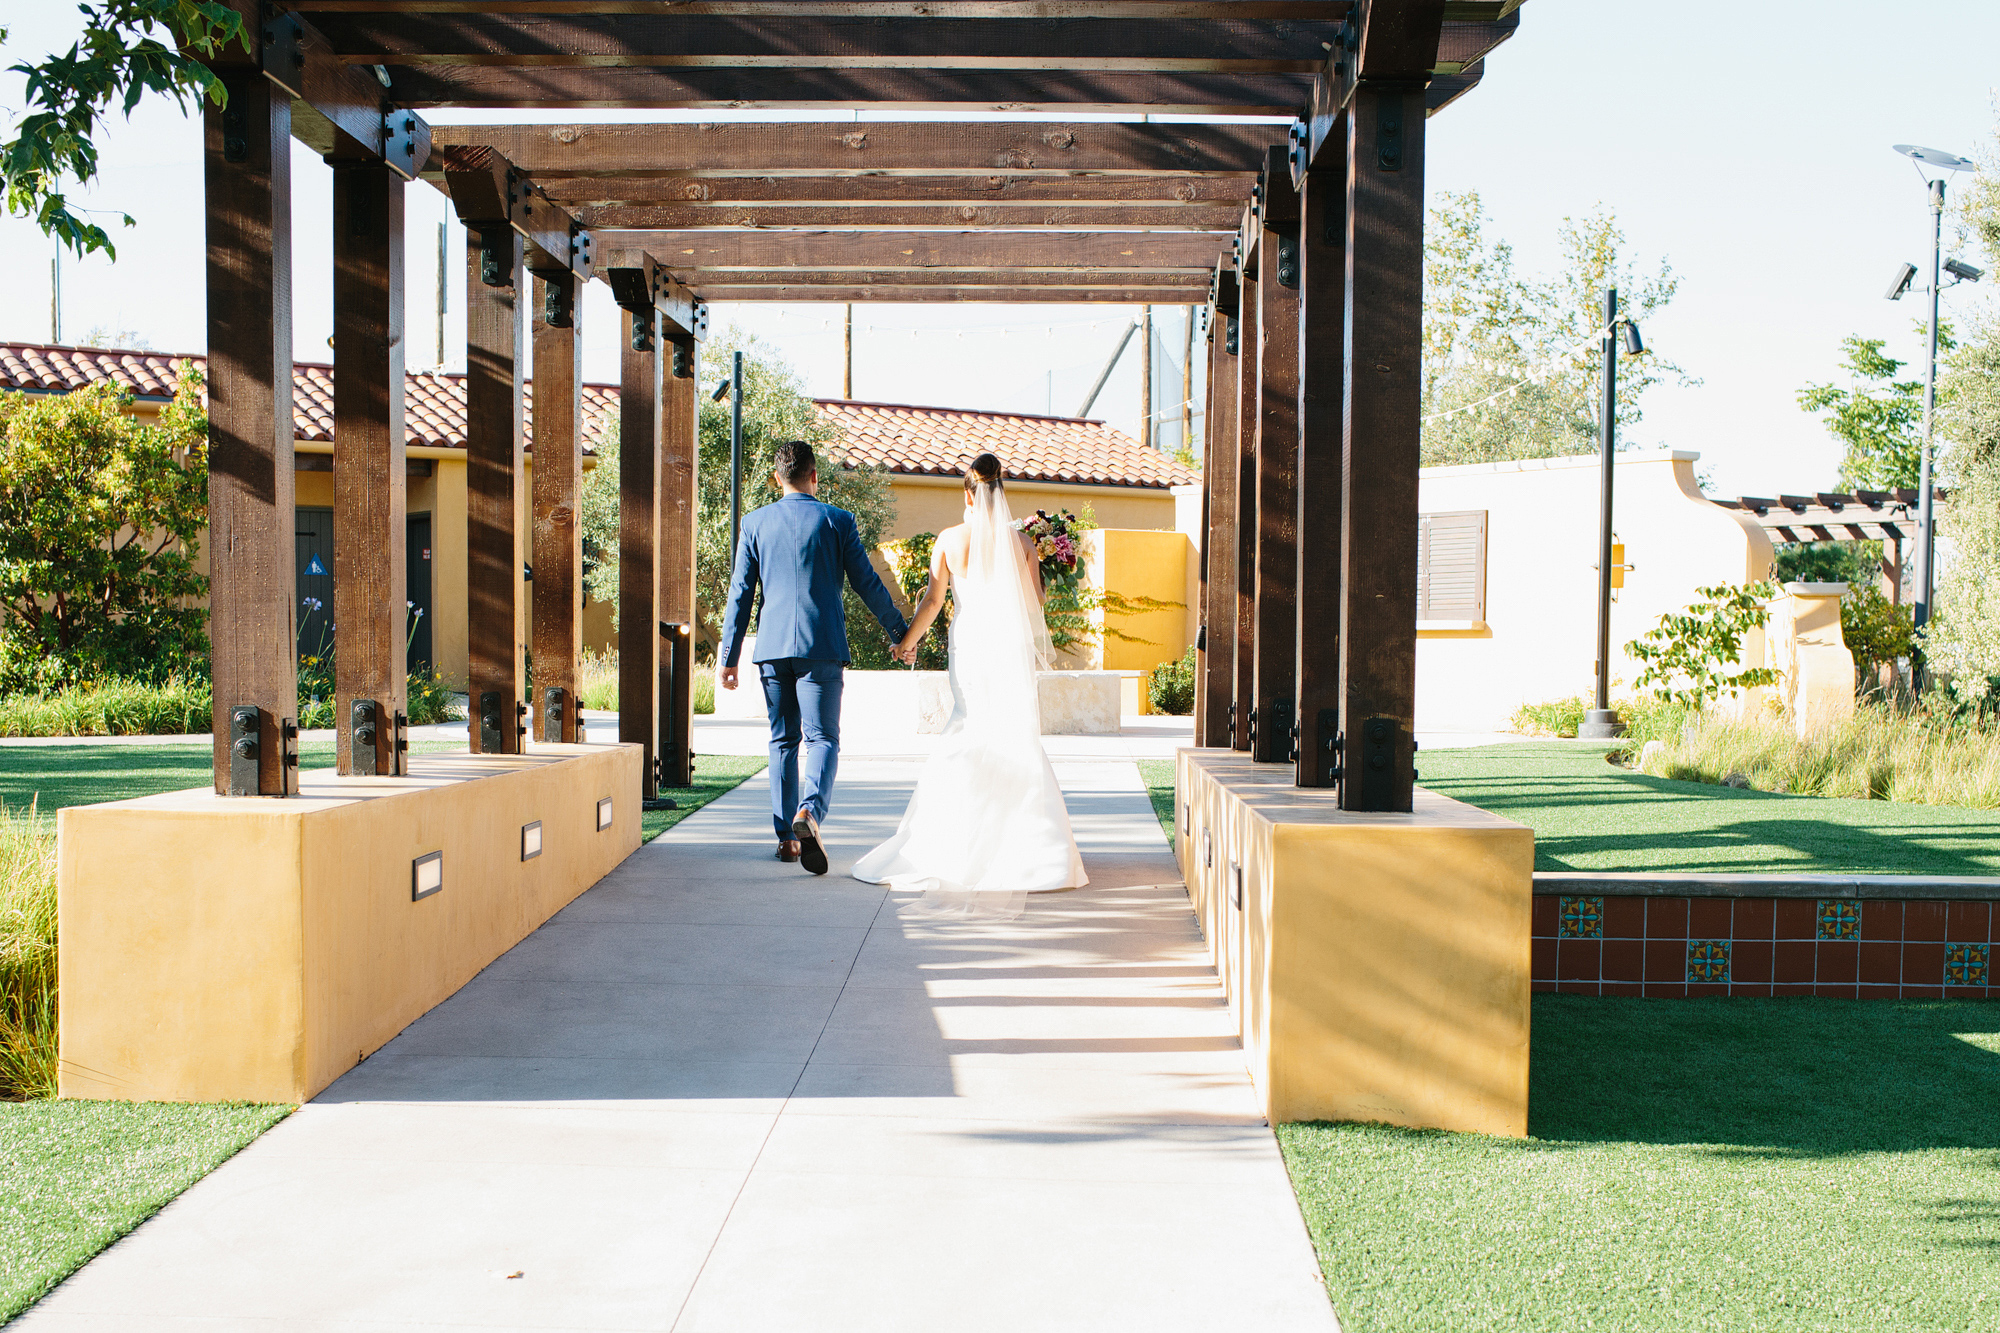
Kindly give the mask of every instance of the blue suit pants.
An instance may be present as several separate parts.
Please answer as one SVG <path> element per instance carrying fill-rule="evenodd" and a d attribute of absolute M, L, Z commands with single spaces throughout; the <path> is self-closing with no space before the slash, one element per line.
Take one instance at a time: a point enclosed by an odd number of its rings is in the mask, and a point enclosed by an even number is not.
<path fill-rule="evenodd" d="M 758 663 L 770 723 L 769 768 L 774 824 L 779 839 L 791 839 L 793 814 L 803 805 L 818 822 L 825 819 L 838 766 L 839 731 L 844 670 L 840 661 L 788 658 Z"/>

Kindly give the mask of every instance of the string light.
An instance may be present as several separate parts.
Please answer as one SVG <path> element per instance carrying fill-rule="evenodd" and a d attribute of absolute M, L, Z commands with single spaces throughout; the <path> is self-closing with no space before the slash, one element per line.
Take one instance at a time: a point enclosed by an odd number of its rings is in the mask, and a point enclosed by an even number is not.
<path fill-rule="evenodd" d="M 1547 354 L 1517 373 L 1502 367 L 1498 362 L 1485 358 L 1474 358 L 1460 364 L 1489 374 L 1513 376 L 1517 382 L 1476 401 L 1429 414 L 1419 419 L 1421 423 L 1451 419 L 1460 415 L 1476 415 L 1479 410 L 1501 400 L 1517 397 L 1524 381 L 1538 385 L 1550 377 L 1549 372 L 1558 362 L 1573 359 L 1588 353 L 1593 342 L 1610 335 L 1616 325 L 1600 325 L 1574 344 Z"/>

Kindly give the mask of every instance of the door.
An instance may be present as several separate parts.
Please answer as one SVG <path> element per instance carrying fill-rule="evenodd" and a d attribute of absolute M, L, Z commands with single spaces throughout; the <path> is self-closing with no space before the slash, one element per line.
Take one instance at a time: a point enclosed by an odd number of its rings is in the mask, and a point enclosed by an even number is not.
<path fill-rule="evenodd" d="M 333 647 L 335 554 L 332 508 L 300 508 L 295 511 L 296 585 L 299 598 L 297 650 L 300 656 L 322 656 Z"/>
<path fill-rule="evenodd" d="M 408 515 L 406 533 L 406 595 L 413 620 L 409 632 L 408 669 L 413 672 L 430 667 L 433 663 L 432 634 L 433 613 L 431 603 L 433 558 L 431 513 L 426 512 Z"/>

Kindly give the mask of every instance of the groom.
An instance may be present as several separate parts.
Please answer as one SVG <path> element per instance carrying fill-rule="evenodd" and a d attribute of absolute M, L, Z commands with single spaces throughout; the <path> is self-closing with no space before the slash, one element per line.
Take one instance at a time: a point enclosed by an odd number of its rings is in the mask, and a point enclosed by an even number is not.
<path fill-rule="evenodd" d="M 816 500 L 819 481 L 813 448 L 802 440 L 778 445 L 773 476 L 784 492 L 780 500 L 744 515 L 722 634 L 721 683 L 726 690 L 738 687 L 738 660 L 758 585 L 763 591 L 755 654 L 770 721 L 769 770 L 779 861 L 799 861 L 816 876 L 829 868 L 820 833 L 837 770 L 843 670 L 849 659 L 842 594 L 843 575 L 896 643 L 909 628 L 869 561 L 852 514 Z"/>

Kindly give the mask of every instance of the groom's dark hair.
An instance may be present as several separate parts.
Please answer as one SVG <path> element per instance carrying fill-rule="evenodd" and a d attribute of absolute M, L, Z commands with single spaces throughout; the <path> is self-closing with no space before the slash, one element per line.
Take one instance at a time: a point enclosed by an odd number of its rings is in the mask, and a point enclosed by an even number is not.
<path fill-rule="evenodd" d="M 795 440 L 778 444 L 774 459 L 774 471 L 786 481 L 795 486 L 801 485 L 816 468 L 816 458 L 812 446 L 807 442 Z"/>

